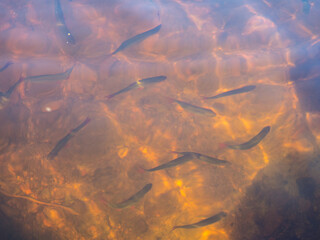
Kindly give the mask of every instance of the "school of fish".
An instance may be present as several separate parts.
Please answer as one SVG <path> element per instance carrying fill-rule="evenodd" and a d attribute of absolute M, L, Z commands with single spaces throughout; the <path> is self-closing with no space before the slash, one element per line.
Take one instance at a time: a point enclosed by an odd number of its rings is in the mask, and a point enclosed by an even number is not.
<path fill-rule="evenodd" d="M 198 161 L 219 166 L 230 166 L 232 162 L 196 152 L 172 152 L 180 156 L 169 161 L 165 161 L 157 166 L 151 166 L 151 168 L 142 168 L 146 172 L 153 172 L 175 167 L 182 164 L 186 164 L 191 161 Z M 36 83 L 44 83 L 52 81 L 58 81 L 68 79 L 74 67 L 72 66 L 63 72 L 54 74 L 29 76 L 20 79 L 5 92 L 0 92 L 0 109 L 6 107 L 9 101 L 11 95 L 18 85 L 23 81 L 28 81 Z M 123 94 L 130 92 L 134 92 L 135 89 L 145 87 L 152 87 L 152 85 L 160 83 L 168 79 L 164 74 L 157 76 L 151 76 L 134 82 L 113 93 L 110 93 L 105 97 L 107 102 L 116 97 L 120 99 Z M 72 45 L 78 43 L 71 33 L 65 22 L 63 12 L 61 8 L 60 0 L 54 0 L 54 10 L 58 28 L 63 42 Z M 86 126 L 90 122 L 90 118 L 88 117 L 58 141 L 52 149 L 47 155 L 47 159 L 53 161 L 59 154 L 70 140 L 75 137 L 78 132 Z M 160 32 L 162 24 L 143 32 L 138 34 L 122 42 L 109 56 L 111 57 L 120 52 L 123 52 L 132 45 L 141 43 L 147 38 Z M 271 126 L 262 126 L 262 130 L 256 135 L 242 143 L 225 143 L 226 147 L 233 150 L 247 150 L 256 146 L 267 136 L 271 129 Z M 174 97 L 167 97 L 168 100 L 180 106 L 183 110 L 206 117 L 215 117 L 217 114 L 211 109 L 195 105 L 187 101 L 179 100 Z M 144 198 L 152 188 L 152 182 L 147 184 L 131 196 L 119 203 L 108 203 L 110 207 L 120 209 L 128 207 L 135 204 Z M 189 229 L 203 227 L 217 222 L 227 216 L 226 212 L 222 211 L 212 215 L 212 216 L 194 223 L 183 225 L 173 226 L 172 229 Z M 246 86 L 239 86 L 238 88 L 218 93 L 216 95 L 208 97 L 200 97 L 198 98 L 207 101 L 225 97 L 231 97 L 236 94 L 244 94 L 256 90 L 256 85 L 248 85 Z M 4 66 L 0 68 L 0 72 L 4 71 L 15 63 L 8 61 Z M 304 11 L 308 11 L 309 7 L 308 1 L 304 1 Z"/>

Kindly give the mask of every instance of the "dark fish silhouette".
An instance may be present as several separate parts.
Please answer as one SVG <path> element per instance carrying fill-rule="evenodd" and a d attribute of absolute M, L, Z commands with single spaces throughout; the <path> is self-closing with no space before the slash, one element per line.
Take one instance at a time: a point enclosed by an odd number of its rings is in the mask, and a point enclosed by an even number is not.
<path fill-rule="evenodd" d="M 258 134 L 248 141 L 244 143 L 237 145 L 231 145 L 227 144 L 227 147 L 232 149 L 245 150 L 249 149 L 255 146 L 261 142 L 264 137 L 268 134 L 270 130 L 270 126 L 267 126 L 263 128 Z"/>
<path fill-rule="evenodd" d="M 51 160 L 55 157 L 57 156 L 60 151 L 68 142 L 71 138 L 75 136 L 75 134 L 90 122 L 90 118 L 86 118 L 80 125 L 73 129 L 64 137 L 60 140 L 58 142 L 53 149 L 47 156 L 47 159 Z"/>
<path fill-rule="evenodd" d="M 62 36 L 67 44 L 75 44 L 76 42 L 70 31 L 66 25 L 65 22 L 63 12 L 61 8 L 60 0 L 55 0 L 55 14 L 58 28 Z"/>
<path fill-rule="evenodd" d="M 128 207 L 136 203 L 141 199 L 151 190 L 152 186 L 152 184 L 150 183 L 148 184 L 147 184 L 140 190 L 132 196 L 126 200 L 122 202 L 116 204 L 110 203 L 109 204 L 111 207 L 120 209 Z"/>
<path fill-rule="evenodd" d="M 7 62 L 1 69 L 0 67 L 0 72 L 2 72 L 3 71 L 11 65 L 13 64 L 13 62 L 9 62 L 11 61 Z"/>
<path fill-rule="evenodd" d="M 198 160 L 206 162 L 211 164 L 220 165 L 226 165 L 231 164 L 229 161 L 217 159 L 209 156 L 194 152 L 179 152 L 173 151 L 173 153 L 181 154 L 182 156 L 179 157 L 161 165 L 154 168 L 148 169 L 143 169 L 146 171 L 153 172 L 151 171 L 156 171 L 169 168 L 174 167 L 178 165 L 181 165 L 192 160 Z"/>
<path fill-rule="evenodd" d="M 231 164 L 230 162 L 226 160 L 222 160 L 208 156 L 207 155 L 199 154 L 198 159 L 198 160 L 206 162 L 211 164 L 218 165 L 227 165 Z"/>
<path fill-rule="evenodd" d="M 149 84 L 160 82 L 166 80 L 167 77 L 165 76 L 157 76 L 155 77 L 147 78 L 139 80 L 120 90 L 110 95 L 106 96 L 107 99 L 110 99 L 117 95 L 124 93 L 136 88 L 143 87 Z"/>
<path fill-rule="evenodd" d="M 187 229 L 197 228 L 209 225 L 219 221 L 224 217 L 228 215 L 224 212 L 221 212 L 213 216 L 208 218 L 195 223 L 186 225 L 179 226 L 175 226 L 174 225 L 173 230 L 178 228 L 182 228 Z"/>
<path fill-rule="evenodd" d="M 175 102 L 181 106 L 181 107 L 187 111 L 197 114 L 204 115 L 212 117 L 216 116 L 216 113 L 214 112 L 210 109 L 205 108 L 194 105 L 183 101 L 177 100 L 172 98 L 168 98 L 172 101 Z"/>
<path fill-rule="evenodd" d="M 73 69 L 73 67 L 70 68 L 64 72 L 60 73 L 54 74 L 43 75 L 31 76 L 24 78 L 25 81 L 39 82 L 54 81 L 63 80 L 69 78 L 70 75 Z"/>
<path fill-rule="evenodd" d="M 236 89 L 225 92 L 211 97 L 203 97 L 203 99 L 215 99 L 219 98 L 233 95 L 238 94 L 249 92 L 255 89 L 257 87 L 254 85 L 249 85 Z"/>
<path fill-rule="evenodd" d="M 9 99 L 11 95 L 14 90 L 23 80 L 23 78 L 20 78 L 17 82 L 10 87 L 6 92 L 0 92 L 0 109 L 4 108 L 9 101 Z"/>
<path fill-rule="evenodd" d="M 134 36 L 135 37 L 130 38 L 122 43 L 113 53 L 110 54 L 112 55 L 116 54 L 116 53 L 121 51 L 133 44 L 141 42 L 150 36 L 159 32 L 160 28 L 161 28 L 161 24 L 152 29 Z"/>
<path fill-rule="evenodd" d="M 193 153 L 191 152 L 175 152 L 183 155 L 179 157 L 161 165 L 154 168 L 148 169 L 143 169 L 146 171 L 153 172 L 151 171 L 156 171 L 169 168 L 174 167 L 178 165 L 180 165 L 190 161 L 198 157 Z"/>
<path fill-rule="evenodd" d="M 200 153 L 192 152 L 181 152 L 173 151 L 173 153 L 182 154 L 190 154 L 194 156 L 194 160 L 195 159 L 206 162 L 211 164 L 220 165 L 225 165 L 232 164 L 228 161 L 224 160 L 222 160 L 205 155 Z"/>

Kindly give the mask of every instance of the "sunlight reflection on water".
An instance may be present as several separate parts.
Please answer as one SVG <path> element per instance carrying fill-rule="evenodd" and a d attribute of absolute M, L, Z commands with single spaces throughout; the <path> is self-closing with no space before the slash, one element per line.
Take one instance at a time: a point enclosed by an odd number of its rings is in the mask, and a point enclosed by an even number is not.
<path fill-rule="evenodd" d="M 318 19 L 320 9 L 316 1 L 275 1 L 271 0 L 253 1 L 166 0 L 78 1 L 56 0 L 51 2 L 36 0 L 24 1 L 1 1 L 0 6 L 0 31 L 1 51 L 0 66 L 1 90 L 0 187 L 0 218 L 4 223 L 0 230 L 14 239 L 188 239 L 271 239 L 279 236 L 285 217 L 273 209 L 258 205 L 253 211 L 246 210 L 253 194 L 260 201 L 256 185 L 261 182 L 284 189 L 283 197 L 301 200 L 298 187 L 311 181 L 298 180 L 299 186 L 292 179 L 305 176 L 296 169 L 288 171 L 292 158 L 300 169 L 308 169 L 306 160 L 317 155 L 320 129 L 317 125 L 319 108 Z M 263 227 L 254 214 L 255 209 L 272 212 L 264 219 L 268 227 Z M 156 167 L 173 160 L 170 168 L 164 164 L 163 170 L 148 172 L 144 170 Z M 191 160 L 175 152 L 194 152 Z M 227 161 L 232 164 L 218 166 L 213 158 Z M 131 206 L 120 210 L 113 208 L 115 203 Z M 270 132 L 256 136 L 266 126 L 271 126 Z M 172 228 L 192 224 L 194 230 Z M 282 168 L 285 180 L 274 177 Z M 203 98 L 219 94 L 227 95 L 216 99 Z M 246 91 L 237 90 L 250 85 L 256 86 Z M 223 211 L 227 216 L 209 218 Z M 152 183 L 152 189 L 143 190 L 147 183 Z M 15 85 L 21 76 L 24 80 Z"/>

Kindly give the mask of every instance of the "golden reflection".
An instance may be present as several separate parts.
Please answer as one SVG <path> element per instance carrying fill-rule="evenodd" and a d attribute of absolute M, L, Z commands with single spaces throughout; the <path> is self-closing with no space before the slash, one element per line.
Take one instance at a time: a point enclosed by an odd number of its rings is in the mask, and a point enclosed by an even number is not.
<path fill-rule="evenodd" d="M 37 227 L 46 230 L 54 229 L 59 239 L 114 239 L 231 240 L 232 219 L 240 201 L 245 197 L 247 188 L 258 176 L 260 171 L 277 162 L 287 153 L 293 150 L 304 153 L 312 152 L 314 146 L 309 131 L 320 142 L 319 114 L 304 114 L 289 72 L 299 58 L 294 40 L 281 29 L 286 22 L 290 31 L 315 46 L 319 41 L 313 27 L 299 20 L 298 12 L 291 8 L 278 10 L 279 16 L 270 17 L 267 11 L 274 8 L 274 1 L 238 3 L 234 6 L 227 2 L 187 1 L 117 1 L 61 1 L 66 22 L 77 41 L 73 46 L 65 46 L 59 37 L 58 30 L 63 30 L 63 24 L 54 22 L 53 4 L 41 5 L 43 12 L 38 12 L 35 1 L 26 2 L 26 25 L 16 20 L 17 16 L 12 12 L 0 30 L 4 35 L 4 51 L 15 60 L 12 69 L 1 72 L 6 80 L 49 73 L 75 66 L 69 78 L 48 83 L 21 83 L 10 98 L 10 105 L 2 110 L 3 131 L 9 140 L 0 141 L 1 167 L 0 195 L 5 196 L 4 203 L 33 213 Z M 196 159 L 154 172 L 142 171 L 178 158 L 174 151 L 199 153 L 228 161 L 230 165 L 220 166 Z M 64 147 L 55 159 L 46 158 L 52 146 L 74 128 L 74 124 L 89 115 L 92 121 Z M 147 183 L 152 183 L 153 188 L 131 207 L 119 210 L 112 208 L 110 203 L 130 196 Z M 222 211 L 227 212 L 227 217 L 216 223 L 189 229 L 172 230 L 174 226 L 194 223 Z M 229 144 L 245 143 L 266 126 L 271 126 L 271 131 L 256 145 L 249 149 L 231 149 Z M 214 117 L 187 111 L 179 105 L 166 100 L 170 97 L 212 110 L 216 113 Z M 202 99 L 203 96 L 212 96 L 248 85 L 255 85 L 254 91 L 213 99 Z M 135 81 L 138 88 L 108 100 L 105 96 Z M 165 75 L 167 80 L 157 85 L 144 85 L 137 79 Z M 138 38 L 144 31 L 160 24 L 162 28 L 147 38 Z M 126 43 L 118 54 L 110 54 L 122 43 Z M 2 91 L 12 85 L 11 80 L 0 87 Z M 289 186 L 287 190 L 296 194 L 296 190 Z"/>

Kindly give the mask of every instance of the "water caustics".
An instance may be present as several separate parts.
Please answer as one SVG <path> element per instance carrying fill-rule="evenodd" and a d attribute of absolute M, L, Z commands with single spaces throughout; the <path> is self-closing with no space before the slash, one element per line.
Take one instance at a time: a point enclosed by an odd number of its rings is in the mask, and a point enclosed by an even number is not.
<path fill-rule="evenodd" d="M 273 193 L 257 194 L 257 207 L 246 207 L 250 192 L 263 191 L 257 184 L 263 175 L 266 189 L 279 160 L 277 154 L 294 151 L 308 154 L 310 147 L 308 138 L 297 133 L 295 139 L 291 139 L 296 126 L 304 125 L 318 113 L 304 113 L 292 83 L 288 85 L 288 69 L 301 64 L 300 54 L 312 57 L 309 70 L 317 77 L 319 44 L 317 22 L 312 25 L 319 7 L 313 0 L 304 0 L 287 3 L 274 0 L 218 1 L 145 0 L 141 1 L 87 1 L 53 0 L 50 4 L 39 1 L 21 1 L 26 11 L 19 12 L 10 1 L 2 1 L 5 8 L 1 29 L 4 54 L 0 68 L 1 78 L 0 109 L 5 108 L 1 112 L 0 164 L 2 175 L 0 181 L 0 215 L 17 220 L 32 219 L 21 223 L 25 229 L 32 229 L 32 239 L 44 239 L 52 233 L 52 239 L 144 239 L 223 240 L 278 238 L 269 231 L 286 228 L 293 232 L 288 221 L 276 226 L 281 218 L 285 219 L 283 212 L 271 211 L 270 218 L 275 218 L 273 229 L 265 227 L 259 214 L 248 214 L 249 211 L 269 212 L 261 197 L 273 197 Z M 292 182 L 288 183 L 283 195 L 294 195 L 294 202 L 300 202 L 296 189 L 294 178 Z M 237 229 L 242 223 L 254 226 L 238 238 Z M 264 233 L 255 238 L 252 233 L 265 228 Z M 305 86 L 309 78 L 306 73 L 301 85 Z M 35 67 L 41 60 L 40 66 L 51 67 L 47 70 Z M 298 41 L 303 41 L 303 48 L 296 48 Z M 20 21 L 20 13 L 26 15 L 24 22 Z M 181 151 L 169 152 L 179 155 L 165 155 L 172 149 Z M 298 187 L 304 188 L 305 183 L 298 181 Z M 18 87 L 24 80 L 26 88 Z M 61 70 L 54 71 L 57 62 Z M 15 208 L 20 212 L 10 211 L 10 207 Z M 167 104 L 163 99 L 170 100 L 172 105 Z M 259 173 L 269 169 L 267 175 Z M 21 74 L 26 77 L 16 81 Z M 135 205 L 133 209 L 120 210 Z"/>

